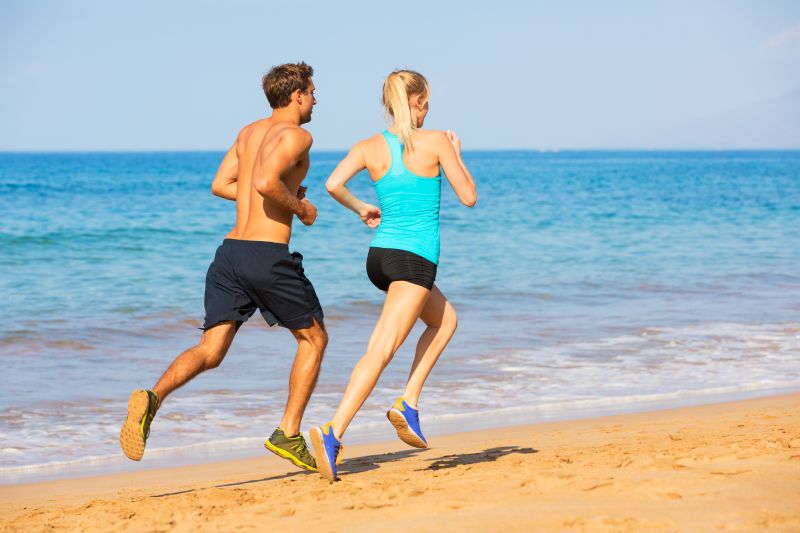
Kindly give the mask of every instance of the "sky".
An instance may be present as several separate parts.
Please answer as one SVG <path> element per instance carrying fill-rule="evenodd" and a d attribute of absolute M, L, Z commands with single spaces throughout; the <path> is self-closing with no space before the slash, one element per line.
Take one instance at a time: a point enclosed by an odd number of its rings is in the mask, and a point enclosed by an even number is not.
<path fill-rule="evenodd" d="M 465 149 L 800 148 L 800 1 L 612 1 L 515 2 L 503 0 L 408 3 L 334 1 L 277 2 L 261 1 L 70 1 L 6 0 L 0 4 L 0 151 L 175 150 L 223 150 L 230 146 L 242 126 L 271 113 L 260 86 L 261 76 L 274 65 L 302 60 L 314 66 L 318 103 L 309 127 L 317 150 L 342 150 L 384 128 L 380 91 L 384 77 L 395 68 L 411 68 L 426 74 L 431 84 L 430 110 L 425 128 L 456 130 Z"/>

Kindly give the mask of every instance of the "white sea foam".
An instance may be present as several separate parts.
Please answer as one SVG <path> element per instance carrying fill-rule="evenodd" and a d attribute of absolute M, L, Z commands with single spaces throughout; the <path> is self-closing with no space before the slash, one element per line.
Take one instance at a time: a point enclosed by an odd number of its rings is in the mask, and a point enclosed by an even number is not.
<path fill-rule="evenodd" d="M 431 433 L 475 428 L 732 399 L 779 391 L 800 390 L 800 323 L 755 325 L 731 323 L 714 323 L 693 326 L 640 328 L 630 334 L 586 339 L 562 340 L 525 349 L 488 349 L 484 354 L 464 350 L 446 353 L 430 380 L 421 399 L 424 429 Z M 118 450 L 117 437 L 124 406 L 119 400 L 89 403 L 79 402 L 48 402 L 26 408 L 12 407 L 3 414 L 0 437 L 0 480 L 7 483 L 26 479 L 140 468 L 124 459 Z M 285 388 L 257 390 L 218 387 L 204 390 L 194 384 L 174 396 L 156 419 L 143 465 L 177 464 L 261 453 L 262 442 L 278 420 L 286 395 Z M 402 391 L 406 366 L 392 364 L 347 433 L 350 442 L 391 439 L 394 434 L 384 417 L 388 405 Z M 342 397 L 343 383 L 321 381 L 313 398 L 303 426 L 307 427 L 326 422 Z"/>

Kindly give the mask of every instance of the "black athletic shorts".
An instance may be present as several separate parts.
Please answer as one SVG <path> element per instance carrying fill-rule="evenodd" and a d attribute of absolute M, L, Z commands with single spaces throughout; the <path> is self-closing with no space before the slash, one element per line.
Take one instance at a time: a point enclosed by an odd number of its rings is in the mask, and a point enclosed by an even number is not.
<path fill-rule="evenodd" d="M 207 329 L 221 322 L 230 321 L 245 322 L 258 308 L 269 326 L 277 324 L 292 329 L 303 329 L 311 326 L 314 319 L 323 320 L 323 312 L 313 286 L 304 274 L 301 254 L 296 252 L 290 253 L 287 244 L 268 242 L 225 239 L 219 247 L 207 273 L 205 292 L 205 318 L 203 329 Z"/>
<path fill-rule="evenodd" d="M 434 283 L 437 270 L 436 264 L 416 254 L 404 250 L 374 247 L 370 247 L 367 258 L 366 265 L 367 273 L 370 280 L 377 288 L 383 291 L 387 291 L 392 281 L 405 281 L 422 286 L 430 290 Z"/>

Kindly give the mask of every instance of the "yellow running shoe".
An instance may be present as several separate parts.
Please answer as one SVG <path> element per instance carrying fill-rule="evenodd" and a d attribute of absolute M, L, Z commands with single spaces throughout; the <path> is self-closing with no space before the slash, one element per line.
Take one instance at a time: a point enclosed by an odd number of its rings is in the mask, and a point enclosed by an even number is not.
<path fill-rule="evenodd" d="M 131 460 L 138 461 L 142 458 L 147 438 L 149 437 L 150 425 L 155 415 L 158 404 L 158 397 L 156 393 L 150 390 L 135 390 L 129 397 L 127 418 L 120 431 L 120 446 L 125 455 Z"/>
<path fill-rule="evenodd" d="M 265 441 L 264 445 L 266 449 L 283 458 L 288 460 L 300 468 L 310 471 L 317 472 L 317 467 L 315 459 L 310 453 L 304 437 L 300 434 L 294 437 L 287 437 L 281 428 L 277 428 L 269 438 Z"/>

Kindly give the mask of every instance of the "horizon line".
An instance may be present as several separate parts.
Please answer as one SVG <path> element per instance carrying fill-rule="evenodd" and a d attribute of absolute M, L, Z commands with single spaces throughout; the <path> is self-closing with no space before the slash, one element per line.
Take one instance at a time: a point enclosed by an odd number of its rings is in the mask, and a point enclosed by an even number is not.
<path fill-rule="evenodd" d="M 597 147 L 585 148 L 560 148 L 556 147 L 540 148 L 479 148 L 463 150 L 463 153 L 511 152 L 529 152 L 547 154 L 588 152 L 639 152 L 643 153 L 664 152 L 800 152 L 800 146 L 794 147 L 696 147 L 644 148 L 640 147 L 608 148 Z M 202 149 L 40 149 L 0 150 L 0 154 L 86 154 L 95 153 L 118 154 L 146 154 L 191 153 L 225 153 L 227 149 L 200 148 Z M 311 149 L 310 153 L 346 153 L 350 148 L 333 149 Z"/>

